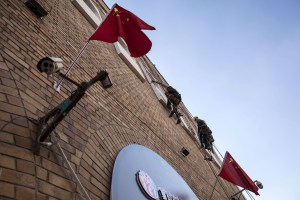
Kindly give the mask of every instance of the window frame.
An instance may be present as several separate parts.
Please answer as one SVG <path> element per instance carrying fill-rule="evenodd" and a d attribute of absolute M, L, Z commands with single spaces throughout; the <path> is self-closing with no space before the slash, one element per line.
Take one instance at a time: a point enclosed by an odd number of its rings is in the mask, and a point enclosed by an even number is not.
<path fill-rule="evenodd" d="M 166 98 L 165 94 L 164 90 L 162 90 L 160 85 L 152 83 L 152 80 L 156 80 L 151 74 L 144 66 L 142 61 L 139 61 L 139 65 L 140 65 L 143 72 L 147 80 L 150 84 L 152 88 L 160 103 L 166 108 L 167 108 L 167 96 Z"/>
<path fill-rule="evenodd" d="M 100 12 L 98 8 L 95 5 L 92 0 L 72 0 L 72 2 L 75 6 L 83 15 L 89 22 L 94 28 L 97 28 L 103 20 L 100 14 Z"/>
<path fill-rule="evenodd" d="M 135 59 L 130 56 L 128 52 L 122 45 L 119 41 L 117 42 L 115 42 L 114 45 L 117 52 L 120 57 L 124 62 L 138 78 L 143 82 L 145 82 L 145 76 L 142 70 L 142 69 Z M 126 44 L 125 41 L 124 44 Z"/>

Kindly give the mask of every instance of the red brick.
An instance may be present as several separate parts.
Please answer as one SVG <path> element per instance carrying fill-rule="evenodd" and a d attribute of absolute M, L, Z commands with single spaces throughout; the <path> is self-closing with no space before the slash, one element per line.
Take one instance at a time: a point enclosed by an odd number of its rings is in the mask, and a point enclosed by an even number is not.
<path fill-rule="evenodd" d="M 1 80 L 3 85 L 13 88 L 17 88 L 16 87 L 15 81 L 4 77 L 2 77 Z"/>
<path fill-rule="evenodd" d="M 37 114 L 33 113 L 28 110 L 24 111 L 26 112 L 26 116 L 34 119 L 37 118 Z"/>
<path fill-rule="evenodd" d="M 67 143 L 63 141 L 60 141 L 60 144 L 63 149 L 70 153 L 75 153 L 75 148 L 70 145 Z"/>
<path fill-rule="evenodd" d="M 13 72 L 9 71 L 8 71 L 0 69 L 0 77 L 8 78 L 11 79 L 12 77 L 11 73 Z"/>
<path fill-rule="evenodd" d="M 50 196 L 60 199 L 64 200 L 68 200 L 72 199 L 72 193 L 67 191 L 54 186 L 54 185 L 48 183 L 43 181 L 39 181 L 39 191 Z"/>
<path fill-rule="evenodd" d="M 29 66 L 29 65 L 23 61 L 20 57 L 25 57 L 19 53 L 15 52 L 11 52 L 13 51 L 6 48 L 4 48 L 4 52 L 8 54 L 11 58 L 15 59 L 15 61 L 16 61 L 24 67 L 26 67 L 28 70 Z"/>
<path fill-rule="evenodd" d="M 5 94 L 0 93 L 0 101 L 7 102 L 7 99 Z"/>
<path fill-rule="evenodd" d="M 79 174 L 79 179 L 85 188 L 87 190 L 91 192 L 91 193 L 88 194 L 92 195 L 92 193 L 98 196 L 100 196 L 102 192 L 96 187 L 92 184 L 91 185 L 90 181 L 80 175 Z"/>
<path fill-rule="evenodd" d="M 14 48 L 18 51 L 20 51 L 20 50 L 19 46 L 14 43 L 16 40 L 14 40 L 14 42 L 10 40 L 8 40 L 8 43 Z"/>
<path fill-rule="evenodd" d="M 59 176 L 52 173 L 50 173 L 49 176 L 49 183 L 53 183 L 52 184 L 57 186 L 63 189 L 70 191 L 70 192 L 75 191 L 75 184 L 71 181 L 62 177 Z"/>
<path fill-rule="evenodd" d="M 36 109 L 36 108 L 40 110 L 41 111 L 43 111 L 44 107 L 35 97 L 32 97 L 25 93 L 21 91 L 20 90 L 20 94 L 21 98 L 27 102 L 29 103 L 25 103 L 25 102 L 23 103 L 27 105 L 29 104 Z M 26 105 L 25 108 L 27 107 Z"/>
<path fill-rule="evenodd" d="M 36 199 L 35 196 L 35 190 L 24 187 L 17 186 L 16 189 L 16 200 L 31 200 Z"/>
<path fill-rule="evenodd" d="M 92 165 L 93 162 L 91 158 L 85 153 L 85 155 L 84 153 L 82 158 L 90 165 Z"/>
<path fill-rule="evenodd" d="M 24 127 L 28 127 L 29 118 L 28 120 L 27 117 L 17 116 L 13 115 L 12 118 L 14 120 L 12 120 L 14 124 L 16 124 Z"/>
<path fill-rule="evenodd" d="M 35 200 L 46 200 L 47 198 L 47 196 L 43 194 L 39 193 L 37 195 L 37 199 Z M 49 199 L 48 198 L 48 200 L 49 200 Z"/>
<path fill-rule="evenodd" d="M 9 104 L 8 103 L 0 102 L 0 110 L 11 113 L 18 115 L 25 116 L 25 112 L 23 108 Z"/>
<path fill-rule="evenodd" d="M 5 62 L 0 62 L 0 69 L 5 70 L 9 70 Z"/>
<path fill-rule="evenodd" d="M 29 138 L 19 136 L 15 136 L 15 144 L 20 147 L 26 148 L 27 149 L 31 149 L 33 145 L 33 143 L 31 139 Z"/>
<path fill-rule="evenodd" d="M 89 180 L 91 176 L 89 172 L 81 166 L 79 168 L 79 174 L 81 174 L 85 179 Z"/>
<path fill-rule="evenodd" d="M 47 170 L 44 169 L 38 166 L 37 166 L 36 170 L 37 176 L 38 178 L 46 181 L 48 176 L 48 174 Z"/>
<path fill-rule="evenodd" d="M 28 111 L 34 114 L 35 118 L 38 118 L 36 117 L 38 113 L 38 109 L 36 107 L 37 104 L 33 105 L 34 104 L 29 103 L 26 101 L 23 102 L 23 103 L 26 110 L 27 111 Z M 40 111 L 42 111 L 41 109 Z"/>
<path fill-rule="evenodd" d="M 13 184 L 7 183 L 0 181 L 0 199 L 2 195 L 3 196 L 13 198 L 15 197 L 14 186 Z"/>
<path fill-rule="evenodd" d="M 21 76 L 14 72 L 12 72 L 12 76 L 16 82 L 16 84 L 19 90 L 23 90 L 22 89 L 18 84 L 20 84 L 20 82 L 19 82 L 21 78 Z M 14 68 L 12 65 L 11 68 Z M 9 66 L 12 64 L 7 65 Z M 21 86 L 23 86 L 22 84 Z M 25 89 L 24 90 L 25 92 Z"/>
<path fill-rule="evenodd" d="M 20 72 L 22 73 L 24 73 L 19 70 L 20 68 L 21 70 L 25 68 L 22 66 L 12 57 L 4 52 L 2 53 L 4 54 L 2 54 L 5 59 L 5 61 L 7 65 L 8 68 L 15 71 L 11 71 L 11 73 L 14 73 L 15 72 L 19 74 L 20 76 Z M 24 76 L 26 76 L 25 73 Z M 18 69 L 19 71 L 16 70 Z M 22 75 L 21 76 L 22 78 Z"/>
<path fill-rule="evenodd" d="M 49 104 L 43 99 L 44 95 L 43 94 L 42 95 L 40 91 L 36 91 L 34 92 L 28 89 L 26 91 L 27 96 L 28 95 L 40 103 L 44 106 L 49 106 Z M 36 94 L 37 93 L 39 94 Z"/>
<path fill-rule="evenodd" d="M 29 128 L 27 128 L 14 124 L 10 123 L 6 125 L 4 129 L 3 127 L 3 131 L 4 131 L 17 135 L 25 137 L 30 137 L 30 132 Z"/>
<path fill-rule="evenodd" d="M 17 159 L 17 169 L 18 171 L 34 175 L 35 173 L 35 167 L 34 163 L 23 160 Z"/>
<path fill-rule="evenodd" d="M 11 145 L 1 142 L 0 143 L 0 153 L 6 155 L 23 159 L 30 161 L 33 161 L 34 159 L 32 152 L 26 149 L 14 146 L 15 145 Z"/>
<path fill-rule="evenodd" d="M 1 163 L 0 161 L 0 166 L 7 168 L 16 169 L 15 159 L 11 157 L 3 155 L 0 154 L 0 159 Z"/>
<path fill-rule="evenodd" d="M 60 166 L 44 158 L 42 160 L 42 167 L 47 170 L 55 173 L 62 176 L 64 175 L 64 171 L 62 170 L 68 170 L 64 168 L 63 168 Z"/>
<path fill-rule="evenodd" d="M 80 158 L 76 157 L 78 156 L 72 155 L 71 156 L 71 162 L 75 163 L 73 164 L 79 165 L 80 163 Z"/>
<path fill-rule="evenodd" d="M 18 172 L 14 170 L 3 168 L 2 167 L 2 171 L 0 176 L 0 180 L 8 182 L 15 184 L 26 186 L 31 188 L 35 188 L 36 184 L 35 177 L 24 173 Z"/>
<path fill-rule="evenodd" d="M 41 87 L 39 88 L 43 87 L 44 88 L 48 86 L 49 84 L 52 88 L 53 82 L 43 76 L 43 74 L 42 74 L 34 68 L 31 68 L 29 72 L 28 70 L 28 75 L 33 74 L 37 77 L 35 79 L 31 79 L 28 81 L 32 84 L 35 84 L 36 87 Z"/>
<path fill-rule="evenodd" d="M 0 85 L 0 93 L 8 94 L 16 97 L 20 96 L 18 94 L 18 93 L 17 89 L 3 85 Z"/>
<path fill-rule="evenodd" d="M 8 95 L 7 96 L 8 102 L 13 105 L 20 106 L 18 107 L 23 107 L 23 106 L 22 102 L 20 98 Z"/>
<path fill-rule="evenodd" d="M 77 193 L 76 196 L 75 200 L 85 200 L 86 198 L 80 194 Z"/>
<path fill-rule="evenodd" d="M 2 141 L 8 143 L 14 144 L 15 142 L 14 143 L 14 138 L 12 134 L 8 133 L 7 133 L 0 131 L 0 141 Z M 0 124 L 1 126 L 1 121 Z"/>

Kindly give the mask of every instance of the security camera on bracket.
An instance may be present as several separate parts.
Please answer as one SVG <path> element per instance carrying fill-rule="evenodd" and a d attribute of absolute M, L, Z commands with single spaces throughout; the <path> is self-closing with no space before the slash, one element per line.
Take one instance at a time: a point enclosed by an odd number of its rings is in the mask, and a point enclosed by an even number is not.
<path fill-rule="evenodd" d="M 63 61 L 61 58 L 55 57 L 44 57 L 38 62 L 37 66 L 38 70 L 42 73 L 46 73 L 48 75 L 56 74 L 60 75 L 60 71 L 63 67 Z M 61 84 L 62 86 L 61 81 L 58 85 L 58 81 L 54 81 L 54 89 L 58 92 L 60 92 Z"/>
<path fill-rule="evenodd" d="M 49 75 L 53 74 L 54 73 L 58 73 L 63 67 L 63 60 L 61 58 L 53 57 L 47 57 L 43 58 L 38 62 L 37 67 L 40 72 L 43 72 Z"/>
<path fill-rule="evenodd" d="M 38 118 L 37 122 L 38 128 L 36 139 L 34 143 L 33 150 L 33 154 L 39 154 L 40 145 L 44 145 L 48 146 L 52 145 L 51 137 L 49 137 L 56 127 L 64 118 L 76 105 L 84 95 L 87 89 L 91 87 L 94 84 L 99 81 L 104 89 L 111 87 L 112 83 L 110 79 L 106 70 L 101 70 L 90 80 L 86 82 L 77 83 L 77 82 L 71 79 L 58 71 L 62 68 L 62 60 L 58 58 L 49 57 L 45 57 L 38 62 L 37 67 L 40 72 L 44 72 L 48 74 L 58 73 L 61 77 L 68 81 L 77 86 L 77 89 L 73 91 L 69 97 L 64 100 L 58 105 L 42 117 Z"/>

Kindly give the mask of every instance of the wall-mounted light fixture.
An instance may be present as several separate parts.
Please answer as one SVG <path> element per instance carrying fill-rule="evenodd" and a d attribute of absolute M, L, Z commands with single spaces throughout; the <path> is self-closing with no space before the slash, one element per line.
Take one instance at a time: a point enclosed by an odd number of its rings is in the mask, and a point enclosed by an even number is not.
<path fill-rule="evenodd" d="M 189 151 L 184 147 L 182 147 L 181 151 L 180 151 L 183 156 L 185 157 L 189 155 Z"/>
<path fill-rule="evenodd" d="M 33 0 L 24 0 L 25 5 L 38 17 L 41 18 L 45 17 L 48 13 L 37 1 Z"/>
<path fill-rule="evenodd" d="M 108 88 L 112 86 L 112 83 L 110 78 L 108 75 L 106 76 L 101 80 L 100 79 L 101 84 L 104 89 Z"/>

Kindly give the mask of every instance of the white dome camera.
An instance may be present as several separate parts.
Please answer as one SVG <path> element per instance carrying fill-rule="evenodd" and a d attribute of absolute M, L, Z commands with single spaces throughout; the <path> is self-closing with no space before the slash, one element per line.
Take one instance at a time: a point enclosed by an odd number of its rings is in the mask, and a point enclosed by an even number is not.
<path fill-rule="evenodd" d="M 44 57 L 38 62 L 37 67 L 40 72 L 44 72 L 49 75 L 55 73 L 59 72 L 62 67 L 63 69 L 63 60 L 59 58 L 55 57 Z"/>

